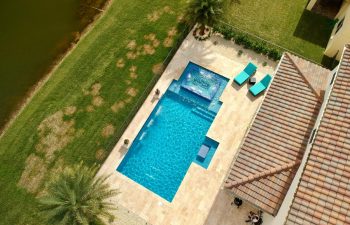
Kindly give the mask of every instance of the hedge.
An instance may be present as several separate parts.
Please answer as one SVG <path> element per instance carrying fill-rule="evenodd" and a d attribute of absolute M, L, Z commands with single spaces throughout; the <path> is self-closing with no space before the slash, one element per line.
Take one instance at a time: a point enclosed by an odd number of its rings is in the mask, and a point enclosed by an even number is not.
<path fill-rule="evenodd" d="M 235 30 L 231 27 L 227 25 L 219 24 L 221 25 L 216 25 L 212 28 L 214 32 L 222 34 L 225 39 L 235 41 L 236 44 L 244 46 L 244 48 L 253 50 L 254 51 L 260 54 L 262 54 L 266 55 L 271 59 L 275 60 L 275 61 L 279 60 L 282 56 L 282 50 L 279 49 L 264 41 L 239 31 Z"/>

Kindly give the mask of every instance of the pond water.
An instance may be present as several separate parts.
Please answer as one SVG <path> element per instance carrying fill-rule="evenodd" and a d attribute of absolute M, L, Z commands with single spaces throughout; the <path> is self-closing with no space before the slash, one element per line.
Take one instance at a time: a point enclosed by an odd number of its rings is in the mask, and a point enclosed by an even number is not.
<path fill-rule="evenodd" d="M 87 6 L 81 2 L 85 0 L 11 0 L 2 2 L 0 9 L 0 116 L 0 131 L 9 119 L 10 114 L 19 106 L 28 92 L 43 76 L 48 70 L 57 56 L 66 50 L 77 31 L 81 30 L 97 11 L 91 8 L 91 12 L 80 9 Z M 95 1 L 89 0 L 90 4 Z"/>

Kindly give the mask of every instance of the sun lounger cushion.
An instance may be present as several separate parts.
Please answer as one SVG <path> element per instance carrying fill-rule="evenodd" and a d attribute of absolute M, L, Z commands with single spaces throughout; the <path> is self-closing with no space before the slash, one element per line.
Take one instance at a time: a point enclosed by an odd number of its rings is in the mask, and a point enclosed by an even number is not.
<path fill-rule="evenodd" d="M 250 93 L 254 96 L 256 96 L 262 92 L 267 89 L 272 79 L 271 75 L 267 74 L 262 80 L 254 85 L 249 89 Z"/>
<path fill-rule="evenodd" d="M 251 77 L 255 72 L 257 68 L 254 64 L 250 62 L 245 68 L 245 69 L 238 74 L 234 79 L 235 82 L 239 85 L 241 85 Z"/>
<path fill-rule="evenodd" d="M 250 76 L 244 71 L 240 72 L 234 79 L 234 80 L 238 85 L 242 85 Z"/>

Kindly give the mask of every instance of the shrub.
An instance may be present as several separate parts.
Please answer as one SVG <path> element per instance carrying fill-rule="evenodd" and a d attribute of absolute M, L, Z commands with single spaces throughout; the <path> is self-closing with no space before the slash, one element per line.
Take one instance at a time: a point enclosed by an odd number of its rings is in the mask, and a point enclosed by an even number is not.
<path fill-rule="evenodd" d="M 238 56 L 241 56 L 243 53 L 243 51 L 241 50 L 238 51 Z"/>
<path fill-rule="evenodd" d="M 231 40 L 235 41 L 236 44 L 241 45 L 246 49 L 251 49 L 257 53 L 266 55 L 271 59 L 275 60 L 279 60 L 282 56 L 282 52 L 277 48 L 270 44 L 269 44 L 262 40 L 256 38 L 244 33 L 235 30 L 229 26 L 228 25 L 224 25 L 220 24 L 222 25 L 217 25 L 213 27 L 213 31 L 222 34 L 225 39 L 227 40 Z M 240 52 L 238 52 L 238 55 L 240 55 Z"/>

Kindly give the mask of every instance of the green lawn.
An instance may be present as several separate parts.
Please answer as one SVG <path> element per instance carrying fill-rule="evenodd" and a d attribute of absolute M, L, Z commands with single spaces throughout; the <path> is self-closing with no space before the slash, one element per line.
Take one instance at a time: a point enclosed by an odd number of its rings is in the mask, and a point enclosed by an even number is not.
<path fill-rule="evenodd" d="M 42 193 L 43 182 L 49 178 L 49 174 L 55 173 L 65 166 L 76 163 L 82 160 L 87 164 L 101 163 L 115 144 L 120 133 L 123 122 L 148 84 L 155 75 L 151 68 L 163 61 L 171 49 L 171 41 L 176 42 L 179 31 L 176 35 L 173 29 L 182 30 L 178 25 L 178 17 L 184 10 L 187 1 L 134 0 L 114 0 L 103 17 L 99 19 L 90 33 L 80 41 L 78 45 L 56 70 L 50 79 L 41 89 L 0 140 L 0 225 L 30 224 L 37 225 L 41 224 L 37 211 L 36 196 Z"/>
<path fill-rule="evenodd" d="M 331 20 L 305 10 L 308 0 L 249 0 L 227 0 L 227 10 L 224 21 L 238 28 L 261 37 L 274 43 L 315 61 L 321 63 L 323 56 L 323 52 L 327 44 L 333 26 Z"/>

